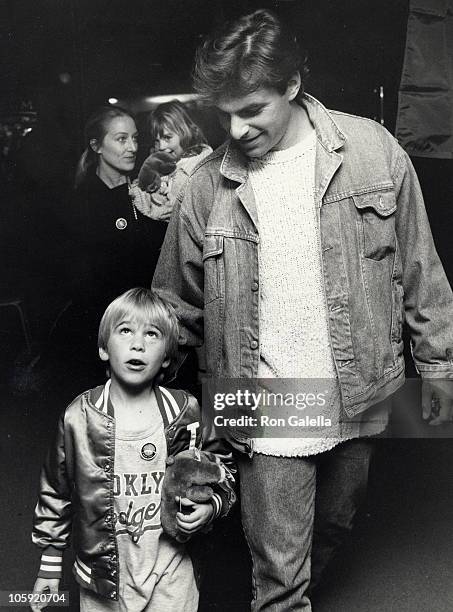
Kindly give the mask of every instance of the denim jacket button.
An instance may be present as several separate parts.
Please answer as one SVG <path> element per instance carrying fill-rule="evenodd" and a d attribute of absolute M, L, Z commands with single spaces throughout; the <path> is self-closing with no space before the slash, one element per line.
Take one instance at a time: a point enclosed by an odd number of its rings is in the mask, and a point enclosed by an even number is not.
<path fill-rule="evenodd" d="M 259 286 L 258 282 L 256 281 L 254 281 L 251 286 L 252 291 L 256 292 L 258 290 Z"/>
<path fill-rule="evenodd" d="M 252 340 L 250 344 L 251 348 L 255 350 L 256 349 L 258 348 L 258 342 L 256 340 Z"/>

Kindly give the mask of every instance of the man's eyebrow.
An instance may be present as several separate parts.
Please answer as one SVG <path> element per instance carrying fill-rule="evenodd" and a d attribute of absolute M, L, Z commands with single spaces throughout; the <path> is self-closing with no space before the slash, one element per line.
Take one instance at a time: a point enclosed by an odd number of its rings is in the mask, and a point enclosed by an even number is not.
<path fill-rule="evenodd" d="M 264 101 L 262 102 L 252 102 L 249 104 L 245 106 L 238 109 L 234 114 L 239 114 L 253 110 L 264 108 L 268 103 Z M 229 111 L 225 111 L 218 107 L 216 107 L 217 112 L 221 114 L 231 114 L 227 112 Z"/>
<path fill-rule="evenodd" d="M 238 114 L 243 113 L 249 112 L 255 110 L 264 108 L 267 104 L 266 102 L 255 102 L 247 105 L 241 108 L 237 111 Z"/>

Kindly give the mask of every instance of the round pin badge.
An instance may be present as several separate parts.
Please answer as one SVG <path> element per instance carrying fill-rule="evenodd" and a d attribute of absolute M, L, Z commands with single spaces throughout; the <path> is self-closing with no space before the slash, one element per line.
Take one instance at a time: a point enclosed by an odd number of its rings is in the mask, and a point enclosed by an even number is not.
<path fill-rule="evenodd" d="M 117 229 L 119 230 L 123 230 L 127 227 L 127 223 L 126 219 L 122 218 L 118 218 L 115 223 Z"/>
<path fill-rule="evenodd" d="M 142 458 L 145 460 L 150 461 L 155 458 L 157 450 L 155 445 L 152 443 L 147 443 L 143 445 L 143 446 L 140 453 Z"/>

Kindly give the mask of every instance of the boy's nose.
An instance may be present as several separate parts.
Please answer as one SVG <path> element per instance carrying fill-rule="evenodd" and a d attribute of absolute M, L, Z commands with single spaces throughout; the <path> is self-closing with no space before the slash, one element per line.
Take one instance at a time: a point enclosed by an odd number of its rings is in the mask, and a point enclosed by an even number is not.
<path fill-rule="evenodd" d="M 132 340 L 132 342 L 131 346 L 132 350 L 144 351 L 145 346 L 144 341 L 144 339 L 140 336 L 134 336 Z"/>

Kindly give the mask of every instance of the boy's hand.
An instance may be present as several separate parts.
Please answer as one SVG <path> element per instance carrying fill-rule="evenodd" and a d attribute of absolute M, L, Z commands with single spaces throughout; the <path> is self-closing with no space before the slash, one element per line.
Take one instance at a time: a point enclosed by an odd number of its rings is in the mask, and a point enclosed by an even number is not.
<path fill-rule="evenodd" d="M 37 578 L 33 590 L 33 594 L 38 594 L 50 592 L 51 593 L 57 593 L 59 589 L 60 579 L 41 578 Z M 30 603 L 30 607 L 34 612 L 38 612 L 47 605 L 43 602 Z"/>
<path fill-rule="evenodd" d="M 186 498 L 179 498 L 177 495 L 176 500 L 182 508 L 190 513 L 177 512 L 176 516 L 176 520 L 179 530 L 184 534 L 190 537 L 210 522 L 211 519 L 214 512 L 214 509 L 210 501 L 203 503 L 194 502 Z"/>

